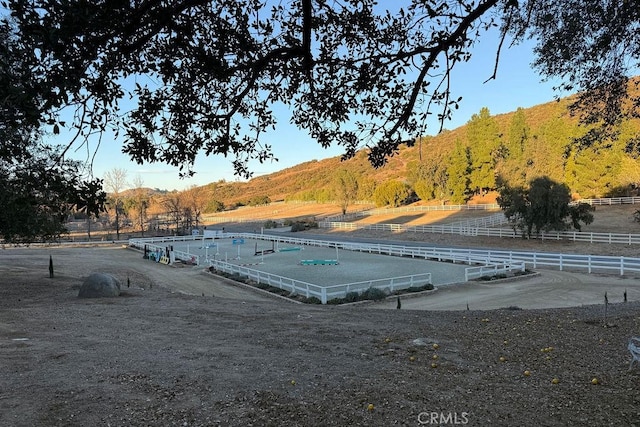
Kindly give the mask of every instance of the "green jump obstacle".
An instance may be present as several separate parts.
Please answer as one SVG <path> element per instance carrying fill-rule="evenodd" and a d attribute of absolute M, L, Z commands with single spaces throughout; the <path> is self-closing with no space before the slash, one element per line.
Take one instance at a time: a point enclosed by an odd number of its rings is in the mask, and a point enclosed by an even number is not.
<path fill-rule="evenodd" d="M 299 247 L 284 247 L 278 249 L 278 252 L 288 252 L 299 251 L 303 248 Z"/>
<path fill-rule="evenodd" d="M 301 260 L 300 263 L 302 265 L 338 265 L 338 260 L 336 259 L 330 260 L 313 259 L 309 260 Z"/>

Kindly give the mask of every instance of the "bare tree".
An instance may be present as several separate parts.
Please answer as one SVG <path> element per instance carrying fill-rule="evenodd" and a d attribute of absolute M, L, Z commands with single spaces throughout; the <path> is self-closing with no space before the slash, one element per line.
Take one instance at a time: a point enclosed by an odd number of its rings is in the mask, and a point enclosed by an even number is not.
<path fill-rule="evenodd" d="M 341 208 L 342 214 L 345 215 L 349 206 L 355 201 L 358 193 L 358 179 L 352 172 L 346 169 L 341 169 L 336 174 L 334 179 L 335 181 L 335 190 L 337 199 Z"/>
<path fill-rule="evenodd" d="M 120 215 L 124 213 L 123 208 L 122 191 L 127 185 L 126 178 L 127 180 L 127 170 L 120 168 L 113 168 L 105 173 L 104 180 L 104 187 L 108 194 L 108 198 L 110 201 L 109 205 L 114 210 L 115 216 L 116 238 L 118 241 L 120 238 Z"/>
<path fill-rule="evenodd" d="M 148 189 L 144 187 L 144 181 L 140 175 L 136 175 L 132 183 L 132 189 L 133 187 L 131 203 L 132 202 L 134 220 L 136 225 L 138 226 L 142 236 L 144 236 L 146 221 L 147 223 L 147 209 L 149 205 L 149 193 Z"/>
<path fill-rule="evenodd" d="M 179 232 L 181 223 L 184 218 L 184 209 L 181 192 L 173 191 L 168 194 L 163 198 L 162 203 L 165 209 L 165 213 L 171 220 L 171 221 L 175 226 L 175 231 L 177 235 Z"/>
<path fill-rule="evenodd" d="M 188 189 L 183 192 L 184 198 L 184 202 L 186 206 L 190 211 L 192 218 L 196 228 L 199 226 L 200 221 L 200 217 L 206 205 L 207 201 L 207 197 L 205 189 L 206 188 L 193 185 Z"/>

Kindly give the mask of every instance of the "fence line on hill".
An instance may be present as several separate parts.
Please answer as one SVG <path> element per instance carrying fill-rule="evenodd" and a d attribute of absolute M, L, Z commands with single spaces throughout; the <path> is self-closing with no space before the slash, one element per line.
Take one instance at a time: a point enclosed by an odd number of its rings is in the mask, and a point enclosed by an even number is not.
<path fill-rule="evenodd" d="M 440 205 L 412 206 L 393 208 L 363 209 L 359 211 L 325 218 L 325 221 L 338 222 L 352 221 L 366 216 L 413 212 L 448 211 L 464 211 L 493 210 L 501 209 L 498 204 L 479 204 L 447 205 L 444 204 Z M 631 204 L 636 204 L 640 203 L 640 197 L 635 196 L 629 197 L 598 198 L 590 199 L 581 199 L 571 203 L 586 203 L 595 206 Z M 269 215 L 258 218 L 236 217 L 208 217 L 208 220 L 212 223 L 234 222 L 245 223 L 258 223 L 270 219 Z M 310 205 L 314 202 L 308 202 Z"/>
<path fill-rule="evenodd" d="M 429 233 L 442 234 L 453 234 L 474 237 L 478 236 L 508 238 L 522 238 L 522 234 L 512 229 L 498 228 L 489 228 L 474 226 L 428 225 L 409 226 L 402 224 L 361 224 L 346 222 L 331 222 L 323 221 L 318 224 L 320 228 L 325 228 L 345 230 L 365 230 L 399 232 Z M 640 243 L 640 234 L 606 233 L 567 231 L 565 232 L 542 232 L 538 235 L 532 235 L 531 239 L 550 240 L 570 240 L 578 242 L 620 244 L 632 245 Z"/>

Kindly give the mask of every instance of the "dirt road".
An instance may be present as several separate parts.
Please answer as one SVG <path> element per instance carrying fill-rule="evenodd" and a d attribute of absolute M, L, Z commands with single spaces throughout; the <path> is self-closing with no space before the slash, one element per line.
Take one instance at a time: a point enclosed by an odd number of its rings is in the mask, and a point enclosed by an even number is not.
<path fill-rule="evenodd" d="M 79 284 L 88 271 L 110 273 L 119 278 L 124 287 L 129 279 L 130 287 L 147 289 L 156 285 L 174 292 L 210 297 L 227 298 L 244 301 L 258 301 L 273 300 L 274 297 L 241 285 L 237 285 L 208 273 L 203 266 L 168 266 L 143 259 L 142 253 L 116 244 L 86 247 L 10 248 L 0 252 L 0 269 L 10 269 L 12 264 L 28 265 L 35 269 L 40 269 L 48 274 L 48 261 L 49 255 L 53 256 L 56 275 L 77 279 Z"/>

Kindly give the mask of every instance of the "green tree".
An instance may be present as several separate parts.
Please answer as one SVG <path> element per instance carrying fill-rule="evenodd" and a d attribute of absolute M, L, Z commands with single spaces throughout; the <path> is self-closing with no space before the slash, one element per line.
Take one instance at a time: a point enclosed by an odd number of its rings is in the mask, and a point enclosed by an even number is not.
<path fill-rule="evenodd" d="M 225 208 L 224 204 L 221 202 L 217 200 L 209 200 L 206 205 L 204 209 L 204 212 L 210 213 L 211 212 L 222 212 Z"/>
<path fill-rule="evenodd" d="M 578 92 L 569 109 L 580 118 L 581 123 L 589 125 L 589 130 L 576 137 L 573 142 L 577 146 L 600 146 L 600 142 L 613 138 L 617 139 L 617 128 L 623 119 L 637 117 L 640 106 L 640 92 L 630 93 L 629 88 L 629 76 L 637 73 L 640 45 L 640 38 L 636 32 L 640 18 L 640 2 L 636 0 L 612 2 L 604 0 L 587 1 L 575 0 L 558 2 L 542 0 L 529 0 L 516 3 L 511 29 L 537 41 L 534 51 L 536 55 L 533 65 L 542 75 L 558 77 L 560 82 L 557 87 L 561 91 Z"/>
<path fill-rule="evenodd" d="M 593 221 L 592 206 L 583 203 L 570 205 L 571 198 L 569 186 L 555 182 L 547 177 L 540 177 L 531 181 L 529 188 L 517 187 L 502 187 L 497 201 L 513 228 L 521 230 L 523 237 L 530 237 L 533 233 L 538 234 L 542 231 L 554 230 L 563 231 L 572 228 L 581 230 L 581 223 L 589 224 Z"/>
<path fill-rule="evenodd" d="M 595 149 L 595 147 L 591 147 L 581 150 L 572 150 L 567 161 L 566 183 L 583 198 L 590 198 L 603 197 L 615 188 L 622 160 L 622 152 L 613 148 L 605 149 Z"/>
<path fill-rule="evenodd" d="M 505 41 L 497 49 L 532 38 L 536 44 L 534 64 L 542 76 L 561 79 L 560 88 L 578 92 L 576 107 L 585 122 L 609 125 L 638 109 L 637 95 L 627 97 L 628 76 L 636 71 L 640 41 L 637 34 L 640 0 L 611 1 L 491 0 L 410 0 L 407 7 L 380 8 L 374 0 L 331 2 L 312 0 L 277 3 L 246 0 L 107 2 L 40 0 L 5 0 L 12 25 L 4 24 L 15 38 L 16 52 L 27 52 L 30 85 L 23 99 L 34 99 L 35 119 L 54 130 L 64 126 L 73 127 L 80 137 L 111 128 L 120 129 L 124 151 L 138 162 L 164 162 L 182 167 L 182 174 L 191 174 L 195 157 L 200 151 L 210 155 L 232 155 L 236 174 L 249 175 L 248 163 L 252 158 L 263 162 L 272 158 L 271 146 L 261 143 L 260 137 L 277 124 L 273 106 L 283 103 L 292 108 L 291 122 L 311 134 L 321 146 L 343 145 L 346 157 L 352 157 L 364 141 L 370 142 L 369 161 L 378 167 L 406 141 L 425 133 L 425 125 L 435 113 L 444 124 L 462 100 L 452 92 L 453 68 L 471 58 L 475 44 L 496 27 Z M 485 176 L 473 186 L 491 187 Z M 498 76 L 499 60 L 495 70 L 487 70 L 490 79 Z M 130 111 L 121 111 L 130 99 L 134 106 Z M 73 122 L 63 123 L 64 116 L 74 117 Z M 77 114 L 67 114 L 63 107 L 74 109 Z"/>
<path fill-rule="evenodd" d="M 446 193 L 446 185 L 447 181 L 446 170 L 446 162 L 442 159 L 434 156 L 428 157 L 419 162 L 412 162 L 407 165 L 407 179 L 409 184 L 413 189 L 420 200 L 431 200 L 444 197 Z"/>
<path fill-rule="evenodd" d="M 75 195 L 75 205 L 77 210 L 85 214 L 87 218 L 87 232 L 88 240 L 91 240 L 91 218 L 98 218 L 101 212 L 105 212 L 106 194 L 102 189 L 103 180 L 99 179 L 94 179 L 89 181 L 83 181 L 78 184 L 78 190 Z"/>
<path fill-rule="evenodd" d="M 376 189 L 374 193 L 374 201 L 377 206 L 385 206 L 398 207 L 405 203 L 407 199 L 411 196 L 411 191 L 409 186 L 403 182 L 395 181 L 387 181 L 380 184 Z"/>
<path fill-rule="evenodd" d="M 469 186 L 469 174 L 471 167 L 470 151 L 468 147 L 464 146 L 460 140 L 456 140 L 455 146 L 450 158 L 447 168 L 447 188 L 452 202 L 456 204 L 462 204 L 466 202 L 469 196 L 470 191 Z"/>
<path fill-rule="evenodd" d="M 579 130 L 572 124 L 565 119 L 559 117 L 555 117 L 544 122 L 537 127 L 532 133 L 532 137 L 526 141 L 523 169 L 526 174 L 526 182 L 529 182 L 538 177 L 547 176 L 552 179 L 558 181 L 563 181 L 565 175 L 566 157 L 566 153 L 571 144 L 572 139 L 578 136 Z"/>
<path fill-rule="evenodd" d="M 271 203 L 271 199 L 266 195 L 262 195 L 258 196 L 253 197 L 247 202 L 247 206 L 260 206 L 267 205 Z"/>
<path fill-rule="evenodd" d="M 467 138 L 470 149 L 471 155 L 470 186 L 475 193 L 482 194 L 487 191 L 495 188 L 495 167 L 498 155 L 497 155 L 500 144 L 500 135 L 498 125 L 496 121 L 490 114 L 488 108 L 483 107 L 478 114 L 472 115 L 471 119 L 467 124 Z"/>
<path fill-rule="evenodd" d="M 358 189 L 358 194 L 357 198 L 360 200 L 373 201 L 374 194 L 377 184 L 375 180 L 371 178 L 367 177 L 360 178 Z"/>
<path fill-rule="evenodd" d="M 341 169 L 336 172 L 334 180 L 334 193 L 341 209 L 343 215 L 345 215 L 349 206 L 355 202 L 358 194 L 358 179 L 352 172 L 347 169 Z"/>
<path fill-rule="evenodd" d="M 512 186 L 523 186 L 526 182 L 526 170 L 524 156 L 525 149 L 531 136 L 531 130 L 527 123 L 524 109 L 519 107 L 513 114 L 510 121 L 506 138 L 503 142 L 504 154 L 497 159 L 496 171 L 502 178 Z"/>
<path fill-rule="evenodd" d="M 54 161 L 58 153 L 41 146 L 39 152 L 27 155 L 18 163 L 0 159 L 0 232 L 0 236 L 7 242 L 51 241 L 57 239 L 62 234 L 66 232 L 65 223 L 72 211 L 79 210 L 94 214 L 99 213 L 100 207 L 105 201 L 105 194 L 99 190 L 99 181 L 82 181 L 78 163 L 67 161 L 60 163 Z M 96 188 L 96 193 L 90 195 L 88 191 Z"/>
<path fill-rule="evenodd" d="M 47 241 L 56 239 L 66 231 L 64 223 L 72 210 L 85 209 L 90 205 L 89 210 L 93 212 L 94 204 L 104 203 L 104 196 L 98 182 L 83 176 L 81 163 L 64 159 L 64 153 L 61 149 L 42 143 L 42 128 L 47 119 L 42 111 L 46 109 L 46 103 L 40 95 L 46 83 L 34 78 L 34 68 L 38 58 L 32 46 L 26 46 L 18 41 L 10 24 L 2 19 L 0 23 L 0 207 L 0 238 L 7 242 Z M 87 187 L 95 188 L 96 193 L 92 195 L 86 193 Z M 52 123 L 50 131 L 55 134 L 60 130 Z"/>

